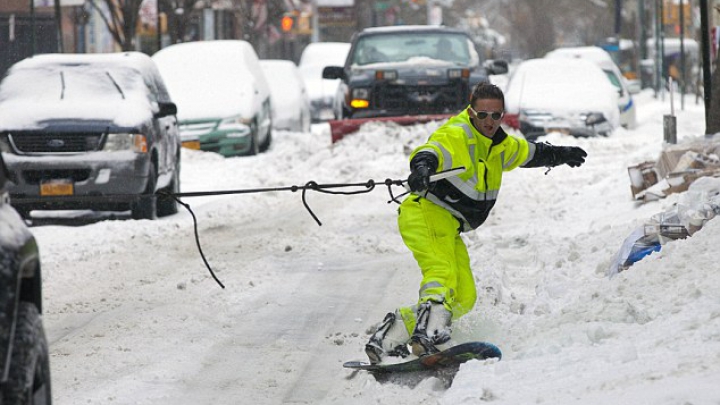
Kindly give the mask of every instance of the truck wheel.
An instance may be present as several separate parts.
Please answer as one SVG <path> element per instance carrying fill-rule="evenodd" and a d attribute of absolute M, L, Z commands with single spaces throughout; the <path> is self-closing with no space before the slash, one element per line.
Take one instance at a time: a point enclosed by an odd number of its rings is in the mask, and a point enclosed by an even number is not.
<path fill-rule="evenodd" d="M 40 316 L 36 306 L 28 302 L 20 302 L 18 312 L 17 327 L 13 343 L 13 349 L 9 377 L 7 383 L 3 385 L 2 394 L 2 405 L 50 405 L 52 401 L 51 392 L 50 373 L 48 347 Z"/>
<path fill-rule="evenodd" d="M 157 212 L 156 207 L 157 203 L 157 199 L 155 196 L 155 189 L 157 182 L 157 176 L 154 164 L 151 164 L 150 167 L 147 186 L 140 199 L 132 205 L 132 219 L 149 219 L 151 220 L 156 219 Z"/>

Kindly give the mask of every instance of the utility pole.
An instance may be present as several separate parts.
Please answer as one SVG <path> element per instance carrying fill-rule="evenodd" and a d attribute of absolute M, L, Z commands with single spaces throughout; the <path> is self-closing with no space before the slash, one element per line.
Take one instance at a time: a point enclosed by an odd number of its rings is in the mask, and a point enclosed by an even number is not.
<path fill-rule="evenodd" d="M 679 4 L 680 40 L 680 74 L 681 106 L 681 110 L 684 111 L 684 103 L 686 87 L 685 83 L 686 79 L 685 58 L 685 54 L 684 39 L 685 35 L 684 28 L 685 24 L 684 23 L 684 8 L 685 2 L 684 0 L 680 0 Z"/>
<path fill-rule="evenodd" d="M 638 8 L 637 11 L 637 17 L 638 37 L 640 52 L 639 59 L 636 64 L 636 70 L 642 79 L 641 61 L 647 59 L 647 34 L 645 28 L 645 0 L 638 0 L 637 3 Z M 643 83 L 644 88 L 645 83 Z"/>
<path fill-rule="evenodd" d="M 709 116 L 711 105 L 711 77 L 712 73 L 711 68 L 711 59 L 709 29 L 709 15 L 710 11 L 707 0 L 700 0 L 701 24 L 701 41 L 703 64 L 703 81 L 704 89 L 703 93 L 704 97 L 705 112 L 706 130 L 706 136 L 709 120 Z"/>
<path fill-rule="evenodd" d="M 34 56 L 36 52 L 36 22 L 35 9 L 34 0 L 30 0 L 30 4 L 31 26 L 31 56 Z"/>
<path fill-rule="evenodd" d="M 57 44 L 59 53 L 63 53 L 64 51 L 63 37 L 62 20 L 62 16 L 60 4 L 60 0 L 54 0 L 54 9 L 56 22 L 57 36 L 58 34 Z"/>
<path fill-rule="evenodd" d="M 318 9 L 317 0 L 311 0 L 312 22 L 312 27 L 311 42 L 314 43 L 319 42 L 319 22 Z"/>
<path fill-rule="evenodd" d="M 162 48 L 162 42 L 161 19 L 161 8 L 160 6 L 161 0 L 155 0 L 156 2 L 156 41 L 157 51 L 161 50 Z"/>
<path fill-rule="evenodd" d="M 615 0 L 615 19 L 614 32 L 617 39 L 620 40 L 620 37 L 622 25 L 622 10 L 623 4 L 622 0 Z"/>
<path fill-rule="evenodd" d="M 660 35 L 662 22 L 660 2 L 663 0 L 654 0 L 654 44 L 653 42 L 654 50 L 654 63 L 655 67 L 654 72 L 654 79 L 655 97 L 657 98 L 662 89 L 662 60 L 660 44 Z"/>

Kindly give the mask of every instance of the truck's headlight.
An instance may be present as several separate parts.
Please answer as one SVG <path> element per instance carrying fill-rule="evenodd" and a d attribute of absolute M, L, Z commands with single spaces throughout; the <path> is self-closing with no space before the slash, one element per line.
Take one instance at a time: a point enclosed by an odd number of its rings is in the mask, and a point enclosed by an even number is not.
<path fill-rule="evenodd" d="M 369 106 L 370 91 L 366 88 L 356 88 L 352 90 L 352 96 L 350 102 L 350 106 L 353 108 L 368 108 Z"/>
<path fill-rule="evenodd" d="M 451 79 L 467 78 L 471 75 L 468 73 L 470 73 L 468 69 L 451 69 L 449 70 L 448 71 L 448 78 Z"/>
<path fill-rule="evenodd" d="M 397 71 L 391 70 L 379 70 L 375 72 L 375 79 L 379 81 L 384 80 L 395 80 L 399 77 Z"/>
<path fill-rule="evenodd" d="M 147 139 L 143 134 L 123 133 L 112 133 L 107 135 L 103 150 L 108 151 L 133 151 L 139 153 L 147 153 L 148 149 Z"/>

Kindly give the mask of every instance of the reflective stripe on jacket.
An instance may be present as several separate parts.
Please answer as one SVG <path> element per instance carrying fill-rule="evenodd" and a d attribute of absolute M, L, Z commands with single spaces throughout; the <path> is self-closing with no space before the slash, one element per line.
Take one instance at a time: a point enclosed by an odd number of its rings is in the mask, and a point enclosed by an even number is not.
<path fill-rule="evenodd" d="M 466 167 L 465 173 L 433 183 L 427 193 L 419 194 L 450 212 L 462 223 L 461 231 L 467 231 L 477 228 L 485 221 L 497 199 L 502 180 L 502 173 L 516 168 L 531 160 L 534 155 L 535 145 L 523 139 L 509 136 L 500 128 L 492 139 L 483 135 L 473 126 L 466 110 L 451 118 L 431 135 L 427 143 L 415 149 L 411 155 L 410 160 L 419 152 L 431 152 L 438 158 L 438 172 L 460 167 Z"/>

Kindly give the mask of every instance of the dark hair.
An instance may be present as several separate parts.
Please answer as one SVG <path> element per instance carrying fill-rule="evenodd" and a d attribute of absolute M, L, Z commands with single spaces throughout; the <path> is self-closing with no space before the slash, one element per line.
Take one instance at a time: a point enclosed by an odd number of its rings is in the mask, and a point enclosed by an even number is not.
<path fill-rule="evenodd" d="M 501 89 L 494 85 L 486 82 L 481 82 L 476 85 L 473 90 L 471 94 L 470 100 L 470 104 L 474 105 L 475 101 L 479 99 L 496 99 L 501 100 L 504 106 L 505 104 L 504 99 L 504 95 Z"/>

